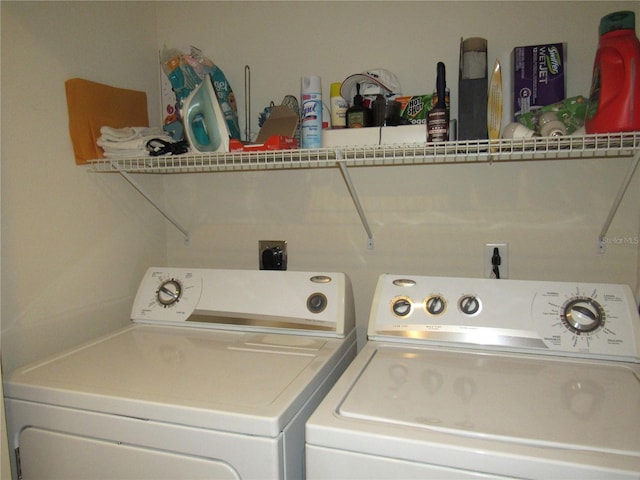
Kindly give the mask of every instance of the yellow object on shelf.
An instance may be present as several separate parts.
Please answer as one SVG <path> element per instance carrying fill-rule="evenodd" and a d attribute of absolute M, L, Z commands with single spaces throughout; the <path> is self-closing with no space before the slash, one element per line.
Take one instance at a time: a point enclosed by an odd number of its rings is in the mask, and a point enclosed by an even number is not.
<path fill-rule="evenodd" d="M 489 85 L 489 89 L 487 111 L 488 138 L 491 140 L 500 138 L 500 133 L 502 118 L 503 103 L 502 80 L 500 61 L 497 58 L 492 72 Z"/>

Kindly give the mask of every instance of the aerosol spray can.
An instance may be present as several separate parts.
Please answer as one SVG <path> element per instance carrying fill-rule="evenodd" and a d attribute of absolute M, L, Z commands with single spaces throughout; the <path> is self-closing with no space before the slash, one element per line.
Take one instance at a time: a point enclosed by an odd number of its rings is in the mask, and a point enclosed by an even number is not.
<path fill-rule="evenodd" d="M 321 148 L 322 144 L 322 110 L 323 112 L 322 100 L 321 78 L 317 76 L 310 76 L 301 78 L 301 138 L 302 148 Z"/>
<path fill-rule="evenodd" d="M 434 108 L 428 113 L 427 124 L 427 142 L 441 142 L 449 140 L 449 114 L 446 105 L 445 95 L 446 93 L 446 76 L 445 65 L 442 61 L 437 63 L 437 73 L 436 88 L 438 100 Z"/>

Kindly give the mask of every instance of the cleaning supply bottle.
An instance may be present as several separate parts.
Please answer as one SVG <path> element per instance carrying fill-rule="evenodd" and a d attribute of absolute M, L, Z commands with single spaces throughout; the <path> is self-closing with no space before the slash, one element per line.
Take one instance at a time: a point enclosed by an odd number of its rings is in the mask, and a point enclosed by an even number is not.
<path fill-rule="evenodd" d="M 353 105 L 346 111 L 346 118 L 347 128 L 360 128 L 372 126 L 372 111 L 368 107 L 364 106 L 364 99 L 362 95 L 360 95 L 360 86 L 359 82 L 356 86 L 356 94 L 353 101 Z"/>
<path fill-rule="evenodd" d="M 587 133 L 604 133 L 640 130 L 640 43 L 635 33 L 635 14 L 631 11 L 621 11 L 607 15 L 601 19 L 599 30 L 600 38 L 594 64 L 592 84 L 586 113 L 585 128 Z"/>
<path fill-rule="evenodd" d="M 340 91 L 341 83 L 332 83 L 330 90 L 330 102 L 331 124 L 331 128 L 335 129 L 346 128 L 346 112 L 348 108 L 348 105 L 346 101 L 341 95 Z"/>
<path fill-rule="evenodd" d="M 322 144 L 322 112 L 323 108 L 322 99 L 321 78 L 318 76 L 310 76 L 301 78 L 301 96 L 302 100 L 301 121 L 301 148 L 321 148 Z"/>

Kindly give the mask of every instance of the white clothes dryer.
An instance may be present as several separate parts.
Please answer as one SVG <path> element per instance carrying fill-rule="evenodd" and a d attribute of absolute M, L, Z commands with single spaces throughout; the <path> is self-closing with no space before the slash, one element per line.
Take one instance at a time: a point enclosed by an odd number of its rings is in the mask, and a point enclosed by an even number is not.
<path fill-rule="evenodd" d="M 9 436 L 15 478 L 27 480 L 42 479 L 299 479 L 304 477 L 304 423 L 356 353 L 354 308 L 351 286 L 347 277 L 342 273 L 195 269 L 187 268 L 150 268 L 143 278 L 133 304 L 131 325 L 55 356 L 17 370 L 4 382 Z"/>
<path fill-rule="evenodd" d="M 431 478 L 640 479 L 640 319 L 629 287 L 620 285 L 563 283 L 392 275 L 382 275 L 376 287 L 369 323 L 367 343 L 306 424 L 307 479 L 426 479 Z"/>

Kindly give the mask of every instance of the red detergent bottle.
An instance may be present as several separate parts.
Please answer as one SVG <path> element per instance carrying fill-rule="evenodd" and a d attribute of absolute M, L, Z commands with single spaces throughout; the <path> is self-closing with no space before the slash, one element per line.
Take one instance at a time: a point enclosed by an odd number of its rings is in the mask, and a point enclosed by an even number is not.
<path fill-rule="evenodd" d="M 621 11 L 607 15 L 601 19 L 599 30 L 600 38 L 594 64 L 592 84 L 585 121 L 586 133 L 603 133 L 640 131 L 640 42 L 635 33 L 635 14 L 631 11 Z"/>

